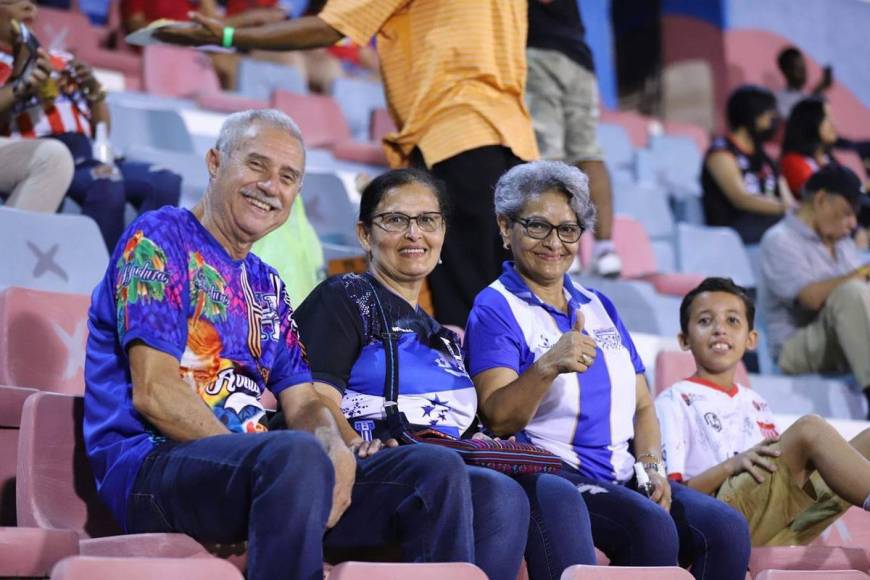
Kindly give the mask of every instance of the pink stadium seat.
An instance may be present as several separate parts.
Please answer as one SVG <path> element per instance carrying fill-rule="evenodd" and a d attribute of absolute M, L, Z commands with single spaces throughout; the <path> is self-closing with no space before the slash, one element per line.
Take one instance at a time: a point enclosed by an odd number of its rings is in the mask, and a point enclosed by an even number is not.
<path fill-rule="evenodd" d="M 207 556 L 208 552 L 202 545 L 184 534 L 139 534 L 123 535 L 108 510 L 98 497 L 85 453 L 82 430 L 83 398 L 53 393 L 37 392 L 26 400 L 22 413 L 17 472 L 17 513 L 19 525 L 51 530 L 74 530 L 78 535 L 82 555 L 129 557 L 178 557 Z"/>
<path fill-rule="evenodd" d="M 391 563 L 345 562 L 333 567 L 329 575 L 329 580 L 370 580 L 375 578 L 379 580 L 486 580 L 487 577 L 482 570 L 471 564 L 465 563 L 443 563 L 421 564 Z"/>
<path fill-rule="evenodd" d="M 53 566 L 62 559 L 79 554 L 78 536 L 75 532 L 68 530 L 49 530 L 30 528 L 2 527 L 0 531 L 0 577 L 41 578 L 47 577 Z"/>
<path fill-rule="evenodd" d="M 621 125 L 626 131 L 633 146 L 637 148 L 643 148 L 647 146 L 649 134 L 649 125 L 652 119 L 633 111 L 618 111 L 602 109 L 601 114 L 601 121 L 608 123 Z"/>
<path fill-rule="evenodd" d="M 371 133 L 370 137 L 373 142 L 380 143 L 386 135 L 397 130 L 395 123 L 389 113 L 387 109 L 380 108 L 372 111 L 371 126 Z"/>
<path fill-rule="evenodd" d="M 382 146 L 376 143 L 353 141 L 349 127 L 337 102 L 331 96 L 293 93 L 279 90 L 273 93 L 272 105 L 291 116 L 299 125 L 307 147 L 331 149 L 336 158 L 374 165 L 387 165 L 386 159 Z"/>
<path fill-rule="evenodd" d="M 164 45 L 152 45 L 145 47 L 143 54 L 143 83 L 145 91 L 161 96 L 195 99 L 200 107 L 228 113 L 246 109 L 265 108 L 269 106 L 268 102 L 249 98 L 222 91 L 217 75 L 207 54 L 193 49 Z"/>
<path fill-rule="evenodd" d="M 870 514 L 859 507 L 851 507 L 847 512 L 832 524 L 815 540 L 810 545 L 815 546 L 838 546 L 860 548 L 866 550 L 870 556 Z"/>
<path fill-rule="evenodd" d="M 690 376 L 696 371 L 696 365 L 690 352 L 678 351 L 662 351 L 657 354 L 655 365 L 655 377 L 653 393 L 654 397 L 677 382 Z M 738 365 L 735 376 L 735 381 L 749 388 L 749 376 L 745 366 L 741 360 Z"/>
<path fill-rule="evenodd" d="M 617 251 L 623 262 L 621 278 L 643 280 L 652 284 L 659 293 L 682 297 L 701 282 L 704 277 L 699 275 L 683 273 L 660 273 L 656 271 L 655 255 L 649 238 L 642 224 L 633 218 L 616 214 L 613 221 L 613 241 Z M 591 261 L 593 237 L 591 232 L 586 232 L 581 239 L 580 251 L 582 262 L 588 265 Z"/>
<path fill-rule="evenodd" d="M 91 297 L 81 294 L 70 294 L 11 287 L 0 292 L 0 384 L 34 388 L 44 390 L 81 395 L 84 391 L 83 368 L 87 335 L 87 313 Z"/>
<path fill-rule="evenodd" d="M 858 570 L 865 571 L 870 570 L 870 558 L 864 550 L 857 548 L 818 546 L 797 546 L 793 547 L 769 547 L 753 548 L 750 557 L 749 569 L 754 577 L 763 570 Z"/>
<path fill-rule="evenodd" d="M 679 567 L 629 567 L 576 565 L 568 568 L 561 574 L 561 580 L 692 580 L 692 575 L 686 570 Z"/>
<path fill-rule="evenodd" d="M 808 571 L 780 570 L 766 570 L 755 576 L 755 580 L 861 580 L 869 580 L 870 576 L 862 572 L 855 570 L 830 570 Z"/>
<path fill-rule="evenodd" d="M 84 556 L 74 556 L 61 561 L 52 571 L 50 580 L 91 580 L 116 578 L 126 580 L 152 580 L 158 578 L 162 580 L 242 580 L 243 576 L 236 568 L 227 562 L 216 559 L 156 558 L 107 558 Z"/>
<path fill-rule="evenodd" d="M 37 391 L 32 389 L 4 386 L 0 386 L 0 526 L 12 526 L 16 525 L 15 504 L 15 482 L 21 412 L 25 399 Z"/>
<path fill-rule="evenodd" d="M 863 163 L 859 155 L 855 151 L 849 150 L 837 150 L 835 153 L 836 159 L 843 165 L 855 172 L 862 182 L 866 182 L 868 177 Z"/>

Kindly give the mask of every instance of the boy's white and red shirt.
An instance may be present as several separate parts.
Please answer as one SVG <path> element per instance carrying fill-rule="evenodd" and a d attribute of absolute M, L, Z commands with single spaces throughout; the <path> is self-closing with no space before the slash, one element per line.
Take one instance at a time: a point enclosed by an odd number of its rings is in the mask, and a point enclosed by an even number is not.
<path fill-rule="evenodd" d="M 34 99 L 26 103 L 17 103 L 11 112 L 9 123 L 0 127 L 0 134 L 13 137 L 36 138 L 66 133 L 80 133 L 91 137 L 90 110 L 87 103 L 80 94 L 68 95 L 62 92 L 49 103 L 42 103 Z M 13 55 L 4 50 L 0 50 L 0 86 L 5 85 L 11 77 L 14 60 Z M 60 71 L 71 61 L 72 55 L 62 51 L 49 51 L 50 61 L 54 69 Z"/>
<path fill-rule="evenodd" d="M 731 457 L 744 451 L 770 437 L 779 436 L 770 408 L 762 396 L 751 389 L 735 383 L 728 390 L 702 378 L 691 377 L 675 384 L 657 396 L 655 404 L 661 429 L 663 454 L 669 479 L 687 481 Z"/>

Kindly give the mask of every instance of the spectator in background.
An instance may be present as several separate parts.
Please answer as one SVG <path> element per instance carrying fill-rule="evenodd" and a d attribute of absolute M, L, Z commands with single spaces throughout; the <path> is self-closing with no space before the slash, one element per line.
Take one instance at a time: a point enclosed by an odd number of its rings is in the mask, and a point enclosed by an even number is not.
<path fill-rule="evenodd" d="M 5 206 L 32 211 L 54 212 L 59 206 L 70 184 L 73 174 L 73 162 L 71 154 L 63 144 L 50 140 L 25 140 L 0 138 L 0 195 L 5 199 Z M 18 83 L 0 87 L 0 122 L 19 100 L 26 99 L 38 92 L 48 79 L 49 71 L 36 65 L 23 71 L 23 62 L 13 62 L 13 69 L 22 71 Z"/>
<path fill-rule="evenodd" d="M 611 181 L 596 134 L 599 117 L 599 97 L 592 53 L 585 39 L 585 26 L 576 0 L 528 0 L 529 16 L 529 28 L 527 45 L 528 75 L 525 94 L 542 158 L 563 161 L 577 165 L 589 178 L 591 198 L 597 209 L 598 217 L 591 267 L 593 274 L 610 277 L 617 277 L 621 270 L 621 263 L 611 239 L 613 215 Z"/>
<path fill-rule="evenodd" d="M 792 45 L 781 51 L 777 58 L 777 65 L 786 82 L 786 87 L 778 93 L 776 97 L 778 110 L 782 118 L 787 118 L 795 104 L 807 96 L 821 96 L 832 86 L 833 80 L 832 66 L 826 66 L 823 70 L 823 75 L 818 84 L 809 93 L 804 90 L 807 80 L 806 61 L 801 51 Z"/>
<path fill-rule="evenodd" d="M 2 129 L 3 134 L 24 138 L 50 137 L 62 141 L 70 151 L 75 162 L 75 172 L 67 195 L 82 207 L 82 213 L 96 220 L 108 248 L 114 248 L 124 228 L 125 205 L 128 201 L 142 213 L 166 205 L 177 205 L 181 190 L 181 177 L 169 170 L 134 161 L 97 158 L 92 139 L 101 124 L 107 129 L 104 139 L 108 140 L 109 110 L 105 101 L 106 93 L 88 65 L 72 58 L 70 54 L 58 51 L 32 53 L 32 45 L 22 42 L 22 36 L 6 25 L 13 20 L 30 25 L 37 16 L 36 8 L 31 0 L 19 0 L 11 4 L 0 4 L 0 83 L 15 86 L 21 84 L 15 66 L 16 56 L 28 59 L 41 69 L 51 72 L 42 92 L 17 100 L 9 111 L 8 121 Z"/>
<path fill-rule="evenodd" d="M 821 97 L 809 97 L 800 101 L 792 108 L 786 124 L 780 167 L 791 191 L 798 195 L 808 178 L 821 167 L 835 160 L 831 150 L 838 137 L 836 128 L 833 121 L 830 105 Z"/>
<path fill-rule="evenodd" d="M 732 227 L 746 244 L 757 244 L 767 229 L 776 223 L 795 202 L 785 181 L 781 179 L 774 163 L 764 151 L 764 143 L 771 140 L 776 132 L 779 120 L 774 96 L 768 89 L 753 85 L 743 85 L 730 94 L 727 105 L 728 134 L 713 141 L 704 158 L 701 178 L 705 216 L 707 225 Z"/>
<path fill-rule="evenodd" d="M 347 35 L 362 47 L 375 35 L 389 107 L 399 129 L 385 138 L 386 154 L 392 167 L 411 165 L 428 168 L 435 176 L 445 182 L 454 216 L 454 230 L 444 243 L 443 263 L 429 277 L 436 317 L 442 323 L 464 326 L 475 295 L 499 274 L 503 252 L 492 213 L 492 191 L 497 180 L 509 167 L 538 156 L 531 120 L 524 103 L 526 67 L 527 0 L 328 0 L 320 14 L 255 28 L 227 30 L 220 21 L 197 16 L 201 28 L 189 30 L 167 29 L 157 32 L 159 39 L 186 45 L 220 44 L 223 40 L 235 47 L 277 50 L 294 50 L 331 46 Z"/>
<path fill-rule="evenodd" d="M 800 207 L 767 232 L 761 242 L 761 268 L 768 307 L 767 322 L 771 353 L 784 373 L 852 372 L 867 397 L 870 418 L 870 299 L 870 264 L 863 263 L 850 234 L 856 226 L 856 213 L 862 198 L 866 198 L 859 179 L 852 171 L 838 164 L 828 164 L 815 173 L 804 185 Z"/>

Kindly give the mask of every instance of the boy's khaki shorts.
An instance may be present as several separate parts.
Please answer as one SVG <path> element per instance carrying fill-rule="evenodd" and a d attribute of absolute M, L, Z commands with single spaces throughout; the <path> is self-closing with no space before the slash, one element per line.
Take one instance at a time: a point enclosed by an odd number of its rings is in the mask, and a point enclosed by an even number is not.
<path fill-rule="evenodd" d="M 748 520 L 753 546 L 805 545 L 809 543 L 849 508 L 850 504 L 835 494 L 817 472 L 813 472 L 803 488 L 799 487 L 794 480 L 787 464 L 780 458 L 772 459 L 778 469 L 772 473 L 764 472 L 765 478 L 762 483 L 757 483 L 751 474 L 745 472 L 727 479 L 716 493 L 716 497 L 740 511 Z"/>

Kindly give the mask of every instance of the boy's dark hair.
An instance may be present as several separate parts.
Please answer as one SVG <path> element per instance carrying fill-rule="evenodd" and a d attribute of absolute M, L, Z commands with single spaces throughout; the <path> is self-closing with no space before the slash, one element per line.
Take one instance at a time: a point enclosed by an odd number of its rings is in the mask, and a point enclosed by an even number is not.
<path fill-rule="evenodd" d="M 782 153 L 796 152 L 806 156 L 815 156 L 817 150 L 822 142 L 819 130 L 825 116 L 825 99 L 817 96 L 813 96 L 800 100 L 791 110 L 786 125 L 782 148 Z"/>
<path fill-rule="evenodd" d="M 725 292 L 736 296 L 744 302 L 749 330 L 754 330 L 755 305 L 746 288 L 736 284 L 731 278 L 715 277 L 708 277 L 701 282 L 698 286 L 685 295 L 681 303 L 680 308 L 680 323 L 682 334 L 687 334 L 688 325 L 691 305 L 697 296 L 704 292 Z"/>
<path fill-rule="evenodd" d="M 764 87 L 756 85 L 743 85 L 734 90 L 729 97 L 726 106 L 726 114 L 728 125 L 731 130 L 736 130 L 742 127 L 750 130 L 754 128 L 756 119 L 769 110 L 776 110 L 776 99 L 772 92 Z"/>
<path fill-rule="evenodd" d="M 789 46 L 780 52 L 777 58 L 778 69 L 784 74 L 787 74 L 789 68 L 794 60 L 803 56 L 802 52 L 797 48 L 793 46 Z"/>
<path fill-rule="evenodd" d="M 430 189 L 436 197 L 441 212 L 446 223 L 450 209 L 448 199 L 442 182 L 427 172 L 416 168 L 404 168 L 391 170 L 376 177 L 365 187 L 361 195 L 359 214 L 359 220 L 367 226 L 371 226 L 375 210 L 386 193 L 393 188 L 414 183 L 419 183 Z"/>

